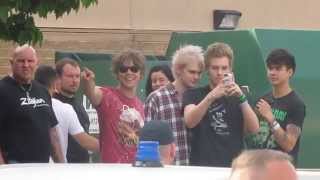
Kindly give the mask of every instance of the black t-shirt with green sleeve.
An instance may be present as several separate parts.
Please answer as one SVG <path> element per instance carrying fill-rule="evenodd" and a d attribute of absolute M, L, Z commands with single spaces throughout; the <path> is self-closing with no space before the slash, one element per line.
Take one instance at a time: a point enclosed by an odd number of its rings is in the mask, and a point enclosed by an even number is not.
<path fill-rule="evenodd" d="M 291 91 L 290 93 L 285 96 L 278 98 L 273 97 L 272 93 L 269 93 L 261 97 L 263 99 L 267 101 L 270 105 L 272 109 L 273 114 L 276 120 L 285 131 L 288 124 L 294 124 L 302 129 L 304 120 L 306 113 L 306 108 L 304 103 L 297 93 L 295 91 Z M 261 116 L 259 120 L 260 124 L 260 130 L 257 134 L 251 135 L 246 138 L 246 141 L 248 148 L 253 149 L 259 148 L 260 149 L 265 149 L 263 148 L 285 151 L 277 143 L 274 137 L 266 120 L 264 120 Z M 299 138 L 296 143 L 292 151 L 288 152 L 293 158 L 296 164 L 297 163 L 299 150 L 300 138 Z"/>

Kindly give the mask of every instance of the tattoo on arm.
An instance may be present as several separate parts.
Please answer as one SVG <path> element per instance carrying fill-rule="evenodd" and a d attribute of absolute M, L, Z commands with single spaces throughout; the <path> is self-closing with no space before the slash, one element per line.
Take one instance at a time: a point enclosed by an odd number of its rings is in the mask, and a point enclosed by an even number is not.
<path fill-rule="evenodd" d="M 288 124 L 286 128 L 287 132 L 287 134 L 289 134 L 295 138 L 296 139 L 298 139 L 301 133 L 301 128 L 293 124 Z"/>
<path fill-rule="evenodd" d="M 301 128 L 293 124 L 288 124 L 286 128 L 286 130 L 276 131 L 275 134 L 274 134 L 277 140 L 276 140 L 279 144 L 282 147 L 286 147 L 290 150 L 287 151 L 290 151 L 295 145 L 301 133 Z"/>
<path fill-rule="evenodd" d="M 283 142 L 287 142 L 288 140 L 288 136 L 286 132 L 282 134 L 284 135 L 281 136 L 281 140 L 279 141 Z"/>

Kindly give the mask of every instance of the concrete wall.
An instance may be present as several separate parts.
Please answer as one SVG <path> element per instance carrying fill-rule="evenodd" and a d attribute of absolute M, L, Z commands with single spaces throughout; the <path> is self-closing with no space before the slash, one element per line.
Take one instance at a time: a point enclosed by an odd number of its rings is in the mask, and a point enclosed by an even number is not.
<path fill-rule="evenodd" d="M 54 17 L 50 16 L 46 19 L 36 18 L 36 24 L 44 30 L 44 41 L 42 47 L 37 47 L 40 57 L 44 63 L 53 64 L 54 52 L 58 50 L 80 51 L 87 52 L 100 52 L 113 53 L 127 47 L 136 48 L 142 50 L 145 54 L 158 55 L 164 55 L 172 31 L 212 31 L 213 22 L 212 11 L 215 9 L 232 9 L 242 12 L 242 16 L 240 20 L 239 28 L 244 29 L 260 27 L 261 28 L 283 28 L 306 29 L 319 29 L 320 25 L 318 9 L 320 1 L 314 0 L 299 1 L 285 0 L 280 1 L 276 0 L 263 1 L 255 0 L 225 0 L 221 1 L 213 0 L 99 0 L 98 4 L 86 10 L 82 9 L 77 13 L 70 13 L 70 15 L 58 20 Z M 7 73 L 8 69 L 8 60 L 10 52 L 15 45 L 11 43 L 0 41 L 0 77 Z"/>
<path fill-rule="evenodd" d="M 141 50 L 144 54 L 151 55 L 164 55 L 171 35 L 171 31 L 165 31 L 155 30 L 151 31 L 143 30 L 126 30 L 90 29 L 77 29 L 55 28 L 42 28 L 45 38 L 41 47 L 35 47 L 37 51 L 42 63 L 47 64 L 54 64 L 54 55 L 55 51 L 70 51 L 79 52 L 102 53 L 109 53 L 114 54 L 126 48 L 133 48 Z M 7 74 L 9 71 L 9 59 L 15 44 L 8 42 L 0 41 L 0 78 Z"/>
<path fill-rule="evenodd" d="M 253 28 L 257 27 L 266 28 L 281 28 L 310 29 L 319 29 L 320 26 L 318 9 L 320 1 L 316 0 L 297 1 L 295 0 L 269 0 L 267 1 L 255 0 L 164 0 L 99 0 L 98 6 L 91 7 L 86 11 L 79 11 L 77 15 L 72 14 L 66 18 L 56 21 L 54 17 L 51 17 L 47 20 L 37 20 L 39 26 L 58 27 L 89 28 L 126 29 L 172 30 L 197 31 L 207 31 L 212 30 L 212 11 L 215 9 L 231 9 L 241 11 L 243 15 L 240 21 L 240 28 Z"/>

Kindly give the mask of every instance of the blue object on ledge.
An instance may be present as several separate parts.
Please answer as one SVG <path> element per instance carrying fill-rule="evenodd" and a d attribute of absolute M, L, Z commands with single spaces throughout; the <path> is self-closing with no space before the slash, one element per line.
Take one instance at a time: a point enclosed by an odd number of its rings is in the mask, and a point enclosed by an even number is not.
<path fill-rule="evenodd" d="M 136 155 L 135 163 L 134 161 L 133 166 L 135 167 L 163 167 L 163 166 L 160 160 L 159 146 L 159 142 L 155 141 L 140 141 L 138 147 Z"/>

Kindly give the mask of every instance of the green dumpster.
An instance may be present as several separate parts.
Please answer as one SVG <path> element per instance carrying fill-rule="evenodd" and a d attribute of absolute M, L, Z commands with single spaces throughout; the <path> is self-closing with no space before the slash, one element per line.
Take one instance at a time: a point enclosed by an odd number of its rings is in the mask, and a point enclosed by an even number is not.
<path fill-rule="evenodd" d="M 294 77 L 292 80 L 292 84 L 295 89 L 302 97 L 306 103 L 307 111 L 307 115 L 305 119 L 300 145 L 299 160 L 298 167 L 303 168 L 320 168 L 320 159 L 318 155 L 320 151 L 320 144 L 317 139 L 320 139 L 320 121 L 318 122 L 320 115 L 319 107 L 320 97 L 316 92 L 320 86 L 320 75 L 317 71 L 320 65 L 318 60 L 320 36 L 320 31 L 294 30 L 280 30 L 258 29 L 249 29 L 251 30 L 222 31 L 195 33 L 173 33 L 167 51 L 166 56 L 171 57 L 175 50 L 186 44 L 192 44 L 201 46 L 205 48 L 210 44 L 216 42 L 224 42 L 229 44 L 234 49 L 235 59 L 234 70 L 237 81 L 240 85 L 249 85 L 252 98 L 255 99 L 271 89 L 266 78 L 266 71 L 264 61 L 269 52 L 275 48 L 286 48 L 296 56 L 297 69 Z M 206 79 L 204 76 L 202 83 L 205 83 Z"/>

